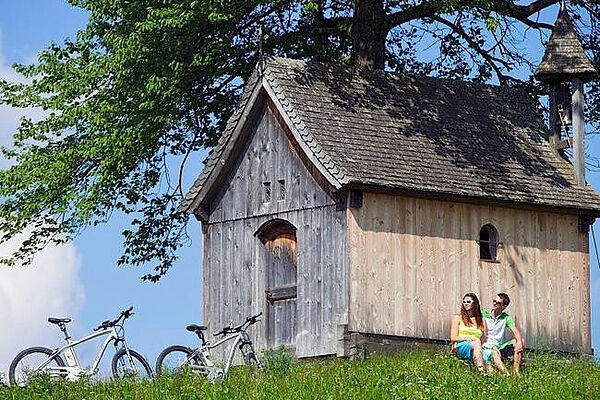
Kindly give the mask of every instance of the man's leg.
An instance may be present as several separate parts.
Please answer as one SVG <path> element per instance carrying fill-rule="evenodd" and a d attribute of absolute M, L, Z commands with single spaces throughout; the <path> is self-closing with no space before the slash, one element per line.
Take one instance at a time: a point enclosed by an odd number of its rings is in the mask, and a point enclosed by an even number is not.
<path fill-rule="evenodd" d="M 483 360 L 485 364 L 485 366 L 487 373 L 492 373 L 493 371 L 493 364 L 492 366 L 493 360 L 493 349 L 485 346 L 483 346 L 482 349 Z"/>
<path fill-rule="evenodd" d="M 494 363 L 499 370 L 505 375 L 508 375 L 508 372 L 502 360 L 500 351 L 496 348 L 494 348 L 492 354 Z"/>
<path fill-rule="evenodd" d="M 520 364 L 522 357 L 522 352 L 515 353 L 514 348 L 512 344 L 505 347 L 500 351 L 502 359 L 506 359 L 512 356 L 513 356 L 513 370 L 514 374 L 519 374 L 520 370 Z"/>
<path fill-rule="evenodd" d="M 522 351 L 521 351 L 514 353 L 513 372 L 518 375 L 520 371 L 520 365 L 522 357 Z"/>

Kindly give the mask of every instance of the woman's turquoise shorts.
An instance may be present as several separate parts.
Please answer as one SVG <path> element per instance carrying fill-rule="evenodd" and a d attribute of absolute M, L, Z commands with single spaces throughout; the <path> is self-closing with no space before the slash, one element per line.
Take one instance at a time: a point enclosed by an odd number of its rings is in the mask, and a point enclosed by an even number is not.
<path fill-rule="evenodd" d="M 455 341 L 456 353 L 457 357 L 463 359 L 471 359 L 473 358 L 471 345 L 469 341 L 457 341 L 456 343 Z"/>
<path fill-rule="evenodd" d="M 472 349 L 469 341 L 459 341 L 455 342 L 456 352 L 457 357 L 463 359 L 469 359 L 467 360 L 473 359 Z M 483 347 L 482 350 L 483 359 L 486 364 L 491 364 L 493 361 L 492 355 L 493 353 L 493 349 L 488 347 Z"/>

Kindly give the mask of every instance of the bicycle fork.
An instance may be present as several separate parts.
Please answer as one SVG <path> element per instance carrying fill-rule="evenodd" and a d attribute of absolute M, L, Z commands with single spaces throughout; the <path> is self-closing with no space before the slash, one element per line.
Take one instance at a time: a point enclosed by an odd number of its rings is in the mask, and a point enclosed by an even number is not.
<path fill-rule="evenodd" d="M 242 355 L 247 366 L 250 367 L 253 359 L 256 362 L 257 366 L 262 372 L 263 366 L 256 354 L 255 350 L 251 341 L 247 341 L 240 344 L 240 351 Z"/>
<path fill-rule="evenodd" d="M 247 366 L 250 367 L 253 359 L 257 363 L 257 367 L 262 371 L 263 367 L 259 359 L 256 354 L 253 343 L 248 334 L 244 331 L 240 336 L 238 340 L 239 342 L 239 348 L 242 355 L 244 361 Z"/>
<path fill-rule="evenodd" d="M 116 352 L 124 350 L 126 355 L 126 358 L 129 362 L 131 368 L 127 368 L 125 357 L 120 357 L 118 361 L 121 369 L 127 374 L 131 374 L 136 375 L 138 371 L 137 370 L 134 359 L 132 357 L 129 349 L 124 338 L 120 338 L 115 340 L 114 344 Z M 122 341 L 123 345 L 119 348 L 119 345 Z"/>

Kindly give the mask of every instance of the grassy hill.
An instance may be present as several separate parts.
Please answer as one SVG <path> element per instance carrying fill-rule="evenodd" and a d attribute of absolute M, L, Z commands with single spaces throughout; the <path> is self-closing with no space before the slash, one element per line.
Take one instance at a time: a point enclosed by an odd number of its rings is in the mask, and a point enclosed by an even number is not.
<path fill-rule="evenodd" d="M 251 374 L 244 368 L 236 368 L 222 384 L 209 384 L 204 379 L 193 376 L 166 377 L 151 381 L 138 382 L 130 380 L 94 383 L 82 381 L 75 383 L 38 381 L 25 388 L 0 387 L 0 399 L 24 400 L 41 399 L 55 400 L 136 399 L 154 400 L 159 399 L 306 399 L 385 399 L 476 398 L 497 399 L 520 398 L 543 399 L 600 399 L 600 366 L 588 362 L 545 354 L 527 355 L 530 360 L 524 367 L 520 376 L 503 377 L 496 374 L 489 376 L 480 376 L 466 364 L 448 355 L 425 351 L 414 351 L 392 356 L 374 356 L 362 361 L 335 360 L 290 364 L 284 359 L 272 357 L 267 362 L 271 371 L 265 374 Z"/>

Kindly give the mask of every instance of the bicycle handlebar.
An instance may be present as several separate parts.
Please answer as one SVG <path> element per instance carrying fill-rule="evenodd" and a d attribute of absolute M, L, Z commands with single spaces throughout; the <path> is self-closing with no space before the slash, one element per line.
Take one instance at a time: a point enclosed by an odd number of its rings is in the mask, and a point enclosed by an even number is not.
<path fill-rule="evenodd" d="M 126 319 L 135 314 L 131 312 L 133 310 L 133 306 L 131 306 L 131 307 L 126 310 L 125 310 L 121 312 L 121 316 L 125 318 L 123 319 Z"/>
<path fill-rule="evenodd" d="M 239 332 L 246 329 L 257 322 L 261 320 L 257 319 L 262 315 L 262 312 L 259 313 L 253 316 L 247 317 L 245 322 L 235 327 L 227 326 L 224 327 L 221 331 L 214 333 L 213 332 L 213 336 L 225 335 L 229 333 L 238 332 Z"/>
<path fill-rule="evenodd" d="M 121 320 L 122 319 L 126 319 L 135 314 L 131 312 L 133 309 L 133 305 L 129 308 L 121 312 L 119 317 L 111 321 L 109 320 L 103 321 L 97 328 L 93 329 L 93 331 L 97 331 L 103 329 L 109 328 L 114 326 L 118 324 Z"/>

